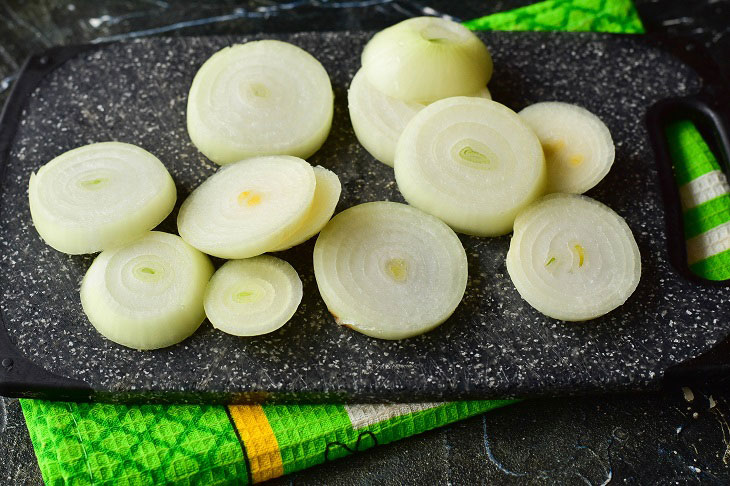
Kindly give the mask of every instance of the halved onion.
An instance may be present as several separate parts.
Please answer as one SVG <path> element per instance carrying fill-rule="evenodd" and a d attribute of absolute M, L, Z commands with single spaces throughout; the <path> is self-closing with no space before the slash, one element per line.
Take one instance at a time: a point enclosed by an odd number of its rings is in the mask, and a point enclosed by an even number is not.
<path fill-rule="evenodd" d="M 362 67 L 370 83 L 382 93 L 401 100 L 430 102 L 447 97 L 469 95 L 487 85 L 492 73 L 492 61 L 488 49 L 476 35 L 460 24 L 446 19 L 433 17 L 417 17 L 403 21 L 377 33 L 364 48 L 362 55 Z"/>
<path fill-rule="evenodd" d="M 313 168 L 304 160 L 289 156 L 270 156 L 248 159 L 223 167 L 195 189 L 183 203 L 178 216 L 178 230 L 181 237 L 195 248 L 214 256 L 232 259 L 252 257 L 277 248 L 297 227 L 312 204 L 316 182 Z"/>
<path fill-rule="evenodd" d="M 152 231 L 125 246 L 106 250 L 99 254 L 88 270 L 81 284 L 81 303 L 90 322 L 105 337 L 119 344 L 139 350 L 162 348 L 178 343 L 194 333 L 205 318 L 203 299 L 206 285 L 213 272 L 213 267 L 208 257 L 186 243 L 176 235 Z"/>
<path fill-rule="evenodd" d="M 29 202 L 31 215 L 35 228 L 46 243 L 60 252 L 72 254 L 92 253 L 133 240 L 158 225 L 173 209 L 177 196 L 174 183 L 166 168 L 154 155 L 135 145 L 117 142 L 103 142 L 84 146 L 66 152 L 52 160 L 31 175 L 29 185 Z"/>
<path fill-rule="evenodd" d="M 264 334 L 277 330 L 291 319 L 299 305 L 303 296 L 302 283 L 295 269 L 287 262 L 269 255 L 263 255 L 252 258 L 228 261 L 216 271 L 208 284 L 205 295 L 205 313 L 214 327 L 227 333 L 239 336 L 251 336 Z"/>
<path fill-rule="evenodd" d="M 314 272 L 321 295 L 337 322 L 369 336 L 386 339 L 402 339 L 429 331 L 443 322 L 454 312 L 464 294 L 467 278 L 467 260 L 465 251 L 457 235 L 441 221 L 410 206 L 398 203 L 381 201 L 362 204 L 348 209 L 335 216 L 321 232 L 314 249 Z"/>
<path fill-rule="evenodd" d="M 579 106 L 561 102 L 540 102 L 525 108 L 518 113 L 533 130 L 541 141 L 545 155 L 548 175 L 547 182 L 547 191 L 579 194 L 587 191 L 600 182 L 609 171 L 614 161 L 615 151 L 613 140 L 607 127 L 596 115 Z"/>
<path fill-rule="evenodd" d="M 284 243 L 270 251 L 282 251 L 302 243 L 308 240 L 318 233 L 327 223 L 333 215 L 341 193 L 341 185 L 338 176 L 333 172 L 320 166 L 313 167 L 316 183 L 313 200 L 307 213 L 292 234 L 286 238 Z"/>
<path fill-rule="evenodd" d="M 187 123 L 189 135 L 197 148 L 210 159 L 219 164 L 227 164 L 254 156 L 284 154 L 307 158 L 320 148 L 330 131 L 333 113 L 333 93 L 329 77 L 322 65 L 311 55 L 297 46 L 276 40 L 261 40 L 227 47 L 219 51 L 206 61 L 195 76 L 189 94 L 187 109 Z"/>
<path fill-rule="evenodd" d="M 526 209 L 517 217 L 506 261 L 509 274 L 520 295 L 533 307 L 547 316 L 568 321 L 581 321 L 601 316 L 623 304 L 637 287 L 642 272 L 639 250 L 630 228 L 621 217 L 605 205 L 585 196 L 566 194 L 551 194 L 541 199 Z"/>
<path fill-rule="evenodd" d="M 405 127 L 415 114 L 422 110 L 427 105 L 422 103 L 402 101 L 388 96 L 375 89 L 368 81 L 361 68 L 353 78 L 348 91 L 349 114 L 356 136 L 365 149 L 376 159 L 392 167 L 394 159 L 397 140 Z M 491 95 L 486 86 L 477 91 L 473 96 L 491 99 Z"/>
<path fill-rule="evenodd" d="M 515 112 L 496 102 L 474 97 L 454 97 L 435 102 L 416 114 L 403 132 L 397 144 L 395 160 L 395 177 L 400 191 L 409 203 L 443 220 L 457 231 L 480 236 L 496 236 L 510 232 L 517 213 L 543 193 L 546 174 L 543 152 L 537 137 Z"/>

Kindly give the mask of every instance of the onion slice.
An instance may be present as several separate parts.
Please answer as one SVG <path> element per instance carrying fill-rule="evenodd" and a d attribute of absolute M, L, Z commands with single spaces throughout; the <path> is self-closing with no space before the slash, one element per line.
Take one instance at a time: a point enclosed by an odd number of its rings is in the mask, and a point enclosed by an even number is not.
<path fill-rule="evenodd" d="M 348 93 L 349 114 L 356 136 L 365 149 L 376 159 L 392 167 L 394 159 L 397 141 L 405 127 L 415 114 L 422 110 L 427 105 L 419 102 L 409 102 L 390 97 L 377 90 L 368 81 L 361 68 L 352 79 Z M 491 99 L 491 95 L 487 87 L 483 87 L 472 96 Z"/>
<path fill-rule="evenodd" d="M 320 166 L 313 167 L 316 183 L 313 200 L 307 213 L 292 234 L 286 238 L 284 243 L 270 251 L 282 251 L 302 243 L 308 240 L 318 233 L 327 223 L 333 215 L 341 193 L 341 184 L 337 174 Z"/>
<path fill-rule="evenodd" d="M 303 294 L 302 283 L 295 269 L 287 262 L 269 255 L 262 255 L 253 258 L 229 261 L 216 271 L 207 286 L 204 303 L 206 315 L 214 327 L 224 332 L 239 336 L 251 336 L 264 334 L 277 330 L 290 320 L 298 308 Z"/>
<path fill-rule="evenodd" d="M 581 194 L 592 188 L 602 180 L 609 171 L 614 161 L 615 151 L 613 140 L 607 127 L 596 115 L 579 106 L 561 102 L 540 102 L 524 108 L 519 114 L 537 135 L 543 147 L 548 171 L 547 192 L 557 192 Z"/>
<path fill-rule="evenodd" d="M 550 194 L 530 206 L 517 217 L 506 261 L 509 274 L 520 295 L 533 307 L 547 316 L 568 321 L 580 321 L 599 317 L 622 305 L 635 290 L 640 279 L 641 265 L 639 250 L 630 228 L 622 218 L 607 206 L 586 196 L 567 194 Z"/>
<path fill-rule="evenodd" d="M 408 101 L 429 102 L 452 96 L 470 95 L 487 85 L 492 73 L 492 59 L 486 46 L 475 34 L 456 22 L 436 17 L 416 17 L 401 22 L 379 32 L 367 43 L 362 54 L 362 67 L 370 83 L 381 92 L 391 97 Z"/>
<path fill-rule="evenodd" d="M 178 215 L 178 230 L 181 237 L 191 245 L 206 253 L 222 258 L 234 259 L 253 257 L 278 247 L 298 226 L 305 216 L 314 198 L 316 181 L 313 169 L 305 160 L 289 156 L 268 156 L 244 160 L 224 167 L 205 181 L 183 202 Z"/>
<path fill-rule="evenodd" d="M 141 148 L 130 144 L 117 142 L 101 142 L 73 149 L 55 158 L 31 175 L 29 185 L 29 202 L 31 215 L 35 228 L 46 243 L 60 252 L 72 254 L 92 253 L 131 241 L 158 225 L 173 209 L 177 196 L 174 183 L 166 168 L 155 156 Z"/>
<path fill-rule="evenodd" d="M 204 320 L 203 298 L 206 285 L 213 272 L 213 267 L 208 257 L 186 243 L 176 235 L 152 231 L 125 246 L 107 250 L 98 255 L 83 278 L 80 292 L 83 309 L 92 325 L 105 337 L 121 345 L 140 350 L 155 349 L 173 345 L 192 335 Z"/>
<path fill-rule="evenodd" d="M 510 232 L 517 213 L 543 193 L 546 174 L 543 152 L 539 141 L 533 132 L 516 113 L 498 102 L 470 97 L 455 97 L 434 102 L 414 116 L 403 132 L 397 144 L 395 160 L 395 177 L 400 191 L 409 203 L 443 220 L 456 231 L 479 236 L 498 236 Z"/>
<path fill-rule="evenodd" d="M 338 323 L 370 336 L 385 339 L 402 339 L 429 331 L 445 321 L 454 311 L 463 297 L 467 279 L 467 260 L 465 251 L 457 235 L 441 221 L 410 206 L 398 203 L 381 201 L 362 204 L 348 209 L 336 215 L 321 232 L 314 249 L 314 269 L 316 281 L 323 299 Z"/>
<path fill-rule="evenodd" d="M 227 47 L 217 52 L 203 64 L 193 80 L 188 99 L 187 112 L 188 132 L 195 146 L 207 157 L 218 164 L 227 164 L 254 156 L 284 154 L 307 158 L 320 148 L 330 131 L 333 113 L 333 93 L 329 77 L 323 66 L 311 55 L 297 46 L 276 40 L 261 40 Z"/>

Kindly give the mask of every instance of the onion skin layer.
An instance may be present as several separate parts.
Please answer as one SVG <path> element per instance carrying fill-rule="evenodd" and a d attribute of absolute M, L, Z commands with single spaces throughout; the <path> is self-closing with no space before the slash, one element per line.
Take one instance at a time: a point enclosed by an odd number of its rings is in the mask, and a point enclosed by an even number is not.
<path fill-rule="evenodd" d="M 177 197 L 175 185 L 167 169 L 154 155 L 135 145 L 118 142 L 101 142 L 76 148 L 61 154 L 32 174 L 29 183 L 29 206 L 34 225 L 44 242 L 58 251 L 69 254 L 93 253 L 134 240 L 155 227 L 167 217 L 174 207 Z M 46 195 L 59 177 L 67 177 L 61 194 Z M 108 160 L 113 157 L 120 160 L 123 164 L 101 165 L 97 160 Z M 145 179 L 142 183 L 137 182 L 139 168 L 144 169 Z M 133 195 L 133 191 L 142 187 L 148 191 L 143 195 Z"/>
<path fill-rule="evenodd" d="M 180 342 L 194 333 L 205 318 L 203 298 L 206 285 L 213 272 L 213 267 L 208 257 L 186 243 L 176 235 L 152 231 L 125 246 L 103 251 L 93 262 L 82 281 L 80 293 L 83 309 L 92 325 L 104 336 L 114 342 L 134 349 L 145 350 L 163 348 Z M 114 290 L 110 290 L 110 284 L 114 284 Z"/>

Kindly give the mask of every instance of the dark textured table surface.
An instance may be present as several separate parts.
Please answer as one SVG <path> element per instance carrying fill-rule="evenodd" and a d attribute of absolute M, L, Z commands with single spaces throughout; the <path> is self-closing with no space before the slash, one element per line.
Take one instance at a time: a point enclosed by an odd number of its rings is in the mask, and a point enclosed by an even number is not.
<path fill-rule="evenodd" d="M 495 412 L 275 481 L 274 484 L 526 484 L 604 484 L 620 482 L 635 484 L 730 484 L 730 390 L 693 388 L 653 394 L 533 400 Z M 20 0 L 0 3 L 0 103 L 26 55 L 52 45 L 73 43 L 160 34 L 175 35 L 225 34 L 270 31 L 377 29 L 408 16 L 442 12 L 464 20 L 533 2 L 517 0 L 473 1 L 392 1 L 332 2 L 296 1 L 281 5 L 266 1 L 212 2 L 141 0 L 67 3 L 55 0 L 33 3 Z M 637 1 L 649 29 L 694 36 L 713 49 L 714 58 L 727 58 L 730 1 L 722 0 L 689 2 L 678 0 Z M 0 484 L 42 484 L 18 401 L 0 398 Z"/>

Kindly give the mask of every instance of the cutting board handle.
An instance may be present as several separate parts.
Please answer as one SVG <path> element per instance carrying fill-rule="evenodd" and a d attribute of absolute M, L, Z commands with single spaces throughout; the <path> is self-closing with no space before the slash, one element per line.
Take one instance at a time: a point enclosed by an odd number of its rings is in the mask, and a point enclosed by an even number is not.
<path fill-rule="evenodd" d="M 4 322 L 0 321 L 3 325 L 0 329 L 0 395 L 5 397 L 22 398 L 52 398 L 58 400 L 87 401 L 91 399 L 91 389 L 87 384 L 77 380 L 61 376 L 38 366 L 23 356 L 12 343 L 6 329 Z"/>
<path fill-rule="evenodd" d="M 730 287 L 730 280 L 714 281 L 703 278 L 693 273 L 689 268 L 684 231 L 683 213 L 679 191 L 674 177 L 673 166 L 665 129 L 671 122 L 681 120 L 691 120 L 701 132 L 717 156 L 725 174 L 730 180 L 730 126 L 727 107 L 721 106 L 707 95 L 700 94 L 694 96 L 661 100 L 649 108 L 646 120 L 651 144 L 654 151 L 665 211 L 669 259 L 674 268 L 686 279 L 701 285 L 716 287 Z"/>

